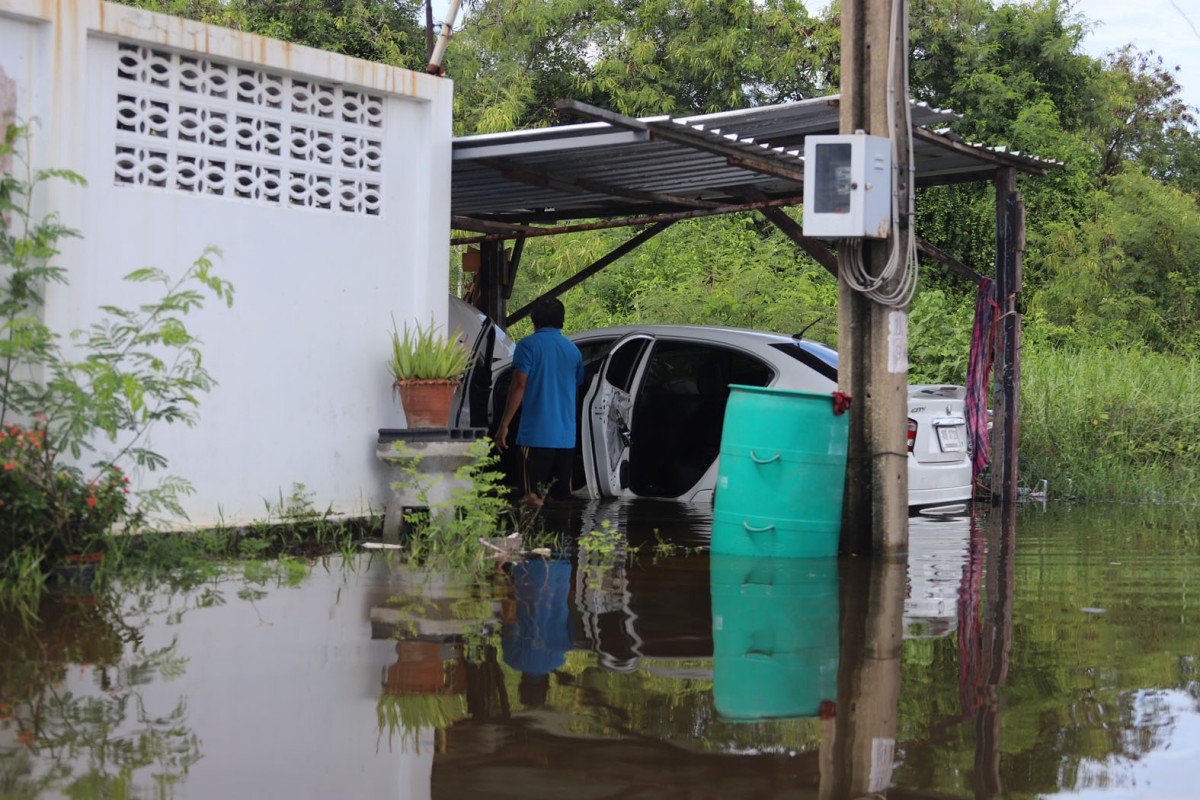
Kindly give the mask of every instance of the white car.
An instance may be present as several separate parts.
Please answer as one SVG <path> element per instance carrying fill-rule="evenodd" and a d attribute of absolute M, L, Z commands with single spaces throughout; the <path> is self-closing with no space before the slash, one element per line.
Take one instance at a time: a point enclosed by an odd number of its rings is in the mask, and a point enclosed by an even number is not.
<path fill-rule="evenodd" d="M 838 353 L 819 342 L 780 334 L 729 328 L 669 325 L 639 325 L 598 329 L 569 335 L 583 353 L 586 373 L 579 414 L 581 423 L 574 481 L 577 493 L 592 497 L 650 497 L 692 502 L 712 502 L 725 408 L 731 383 L 825 393 L 837 390 Z M 966 509 L 973 492 L 971 462 L 968 453 L 962 386 L 910 386 L 908 431 L 909 503 L 912 513 L 959 513 Z M 502 358 L 495 363 L 489 431 L 493 431 L 503 410 L 511 375 L 511 362 Z"/>

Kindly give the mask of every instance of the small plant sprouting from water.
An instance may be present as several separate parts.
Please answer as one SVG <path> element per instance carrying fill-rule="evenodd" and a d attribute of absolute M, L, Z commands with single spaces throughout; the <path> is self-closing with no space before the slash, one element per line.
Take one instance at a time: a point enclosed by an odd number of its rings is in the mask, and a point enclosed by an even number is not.
<path fill-rule="evenodd" d="M 649 547 L 651 553 L 654 558 L 667 557 L 675 555 L 686 555 L 695 554 L 701 552 L 703 548 L 694 546 L 690 547 L 682 545 L 669 541 L 664 538 L 660 528 L 653 528 L 654 542 Z"/>
<path fill-rule="evenodd" d="M 428 512 L 420 512 L 407 515 L 409 557 L 416 561 L 440 560 L 447 564 L 465 567 L 480 562 L 480 539 L 486 540 L 497 535 L 502 529 L 504 520 L 509 518 L 510 506 L 502 472 L 498 469 L 498 458 L 492 451 L 490 439 L 479 439 L 468 450 L 469 462 L 456 470 L 454 487 L 447 502 L 430 503 L 431 494 L 440 477 L 422 472 L 420 453 L 398 441 L 395 448 L 405 456 L 399 487 L 413 490 L 418 500 L 427 506 Z"/>
<path fill-rule="evenodd" d="M 604 559 L 613 554 L 617 549 L 625 544 L 624 536 L 612 526 L 611 522 L 604 520 L 598 530 L 593 530 L 580 536 L 578 540 L 578 546 L 581 551 L 588 551 Z"/>

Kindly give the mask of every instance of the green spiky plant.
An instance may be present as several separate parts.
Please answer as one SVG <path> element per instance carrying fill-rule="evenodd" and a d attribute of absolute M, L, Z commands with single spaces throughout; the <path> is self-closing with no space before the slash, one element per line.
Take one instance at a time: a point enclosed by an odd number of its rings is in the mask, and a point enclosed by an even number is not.
<path fill-rule="evenodd" d="M 396 381 L 415 380 L 457 380 L 464 374 L 471 360 L 471 353 L 459 340 L 457 330 L 455 336 L 447 338 L 438 334 L 437 328 L 432 322 L 427 326 L 417 325 L 411 328 L 406 324 L 402 333 L 396 329 L 393 319 L 392 350 L 388 365 L 390 371 Z"/>

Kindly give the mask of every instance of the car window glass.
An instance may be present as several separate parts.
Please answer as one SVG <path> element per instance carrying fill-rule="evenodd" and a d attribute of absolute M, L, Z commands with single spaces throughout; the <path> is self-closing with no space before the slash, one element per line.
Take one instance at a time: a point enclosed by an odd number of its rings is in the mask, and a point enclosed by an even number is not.
<path fill-rule="evenodd" d="M 615 387 L 626 392 L 630 391 L 636 367 L 645 348 L 651 340 L 640 338 L 628 341 L 614 350 L 609 358 L 605 376 L 606 380 Z"/>
<path fill-rule="evenodd" d="M 771 347 L 793 358 L 833 381 L 837 381 L 838 369 L 838 355 L 836 351 L 820 343 L 805 340 L 782 343 L 772 343 Z"/>
<path fill-rule="evenodd" d="M 583 387 L 589 387 L 602 366 L 611 346 L 615 342 L 615 338 L 599 339 L 593 339 L 583 343 L 576 342 L 581 352 L 583 358 L 584 372 Z"/>
<path fill-rule="evenodd" d="M 609 338 L 607 339 L 590 339 L 585 342 L 576 342 L 584 361 L 585 367 L 593 363 L 602 359 L 608 352 L 616 339 Z"/>

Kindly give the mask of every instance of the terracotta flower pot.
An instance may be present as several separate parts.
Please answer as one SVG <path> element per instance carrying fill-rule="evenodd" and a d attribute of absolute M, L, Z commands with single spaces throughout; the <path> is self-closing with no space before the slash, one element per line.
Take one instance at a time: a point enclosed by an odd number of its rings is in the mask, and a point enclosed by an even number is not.
<path fill-rule="evenodd" d="M 433 379 L 396 381 L 394 385 L 399 396 L 409 428 L 448 428 L 454 395 L 459 384 L 458 380 Z"/>

